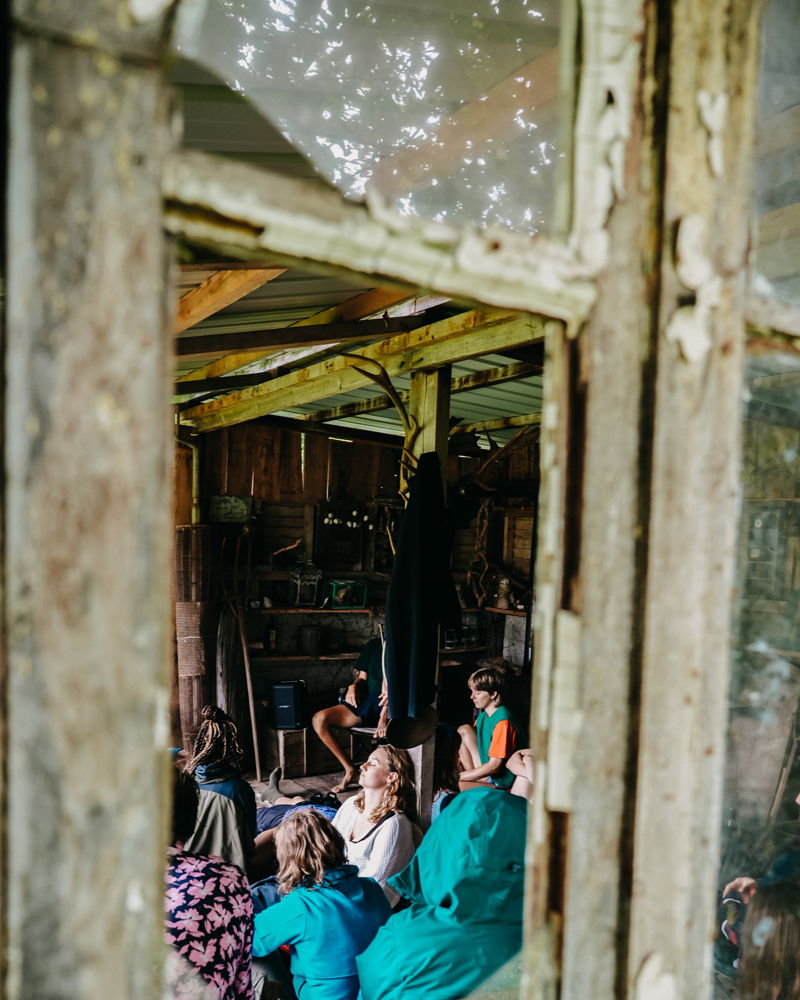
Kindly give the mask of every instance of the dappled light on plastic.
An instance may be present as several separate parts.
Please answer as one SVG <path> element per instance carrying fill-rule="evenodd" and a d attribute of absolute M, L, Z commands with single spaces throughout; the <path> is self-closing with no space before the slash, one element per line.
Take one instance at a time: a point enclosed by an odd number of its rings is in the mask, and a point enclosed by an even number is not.
<path fill-rule="evenodd" d="M 800 154 L 800 48 L 797 44 L 798 0 L 772 0 L 767 5 L 762 31 L 762 54 L 759 80 L 758 123 L 755 151 L 754 180 L 754 205 L 756 216 L 755 291 L 767 297 L 800 306 L 800 172 L 797 167 Z"/>
<path fill-rule="evenodd" d="M 355 4 L 342 0 L 185 0 L 179 9 L 176 45 L 182 54 L 209 68 L 253 102 L 332 184 L 354 200 L 373 192 L 403 214 L 461 225 L 499 225 L 531 233 L 546 230 L 551 213 L 556 169 L 563 156 L 558 147 L 558 5 L 555 0 L 443 0 L 435 5 L 417 0 Z"/>

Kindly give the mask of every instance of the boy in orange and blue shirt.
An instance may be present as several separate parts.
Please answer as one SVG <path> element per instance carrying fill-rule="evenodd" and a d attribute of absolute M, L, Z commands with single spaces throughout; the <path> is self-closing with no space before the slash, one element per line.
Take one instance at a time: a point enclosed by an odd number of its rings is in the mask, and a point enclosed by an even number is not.
<path fill-rule="evenodd" d="M 503 682 L 499 674 L 493 668 L 480 668 L 469 677 L 470 697 L 479 713 L 473 726 L 461 726 L 458 731 L 462 739 L 460 758 L 463 770 L 459 776 L 460 787 L 484 786 L 488 783 L 504 790 L 510 790 L 515 780 L 515 775 L 509 771 L 506 765 L 509 758 L 517 750 L 524 745 L 521 727 L 511 711 L 502 703 Z"/>

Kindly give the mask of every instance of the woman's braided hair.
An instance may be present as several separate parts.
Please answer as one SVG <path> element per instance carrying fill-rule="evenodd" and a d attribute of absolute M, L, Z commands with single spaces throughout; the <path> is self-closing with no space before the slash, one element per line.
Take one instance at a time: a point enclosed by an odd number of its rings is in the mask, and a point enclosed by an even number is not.
<path fill-rule="evenodd" d="M 239 743 L 237 727 L 231 718 L 217 706 L 207 705 L 202 709 L 203 721 L 200 726 L 195 743 L 193 756 L 187 764 L 185 770 L 193 774 L 197 767 L 204 764 L 216 763 L 227 766 L 234 771 L 240 770 L 243 758 L 243 752 Z"/>

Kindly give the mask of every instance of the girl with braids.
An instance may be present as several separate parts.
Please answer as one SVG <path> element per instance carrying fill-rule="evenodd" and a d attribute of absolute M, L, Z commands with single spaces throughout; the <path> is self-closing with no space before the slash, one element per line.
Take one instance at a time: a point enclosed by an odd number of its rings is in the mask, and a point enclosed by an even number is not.
<path fill-rule="evenodd" d="M 203 719 L 195 742 L 194 753 L 184 769 L 193 775 L 200 791 L 200 802 L 196 829 L 185 848 L 195 853 L 219 856 L 245 870 L 253 850 L 256 822 L 256 804 L 253 789 L 241 776 L 242 752 L 235 723 L 218 706 L 206 705 L 202 711 Z"/>
<path fill-rule="evenodd" d="M 416 824 L 416 795 L 413 762 L 406 751 L 387 744 L 376 747 L 361 769 L 359 779 L 361 791 L 342 805 L 333 820 L 333 825 L 343 835 L 348 860 L 357 866 L 360 875 L 373 877 L 383 889 L 391 905 L 396 905 L 400 899 L 399 893 L 387 885 L 387 879 L 402 869 L 410 861 L 422 836 Z"/>
<path fill-rule="evenodd" d="M 346 863 L 345 845 L 341 835 L 324 816 L 313 810 L 302 810 L 289 815 L 276 830 L 275 841 L 279 867 L 278 880 L 282 900 L 256 914 L 253 952 L 256 957 L 266 956 L 285 944 L 290 947 L 290 964 L 297 996 L 303 1000 L 356 1000 L 359 990 L 355 957 L 367 947 L 390 914 L 390 907 L 382 891 L 372 879 L 359 877 L 357 866 Z"/>

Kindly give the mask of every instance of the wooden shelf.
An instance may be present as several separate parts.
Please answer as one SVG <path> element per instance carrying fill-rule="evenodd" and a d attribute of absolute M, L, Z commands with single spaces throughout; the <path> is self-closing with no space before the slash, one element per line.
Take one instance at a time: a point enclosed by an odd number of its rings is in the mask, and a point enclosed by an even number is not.
<path fill-rule="evenodd" d="M 528 612 L 524 610 L 510 609 L 502 609 L 491 607 L 484 607 L 482 611 L 503 615 L 521 617 L 527 617 Z"/>
<path fill-rule="evenodd" d="M 249 613 L 256 614 L 302 614 L 306 615 L 321 614 L 357 614 L 373 616 L 375 612 L 373 608 L 321 608 L 299 607 L 275 607 L 271 608 L 258 608 L 248 609 Z"/>
<path fill-rule="evenodd" d="M 486 651 L 487 647 L 484 645 L 474 645 L 472 646 L 466 646 L 450 648 L 439 648 L 439 655 L 448 654 L 459 654 Z"/>
<path fill-rule="evenodd" d="M 256 656 L 252 657 L 252 661 L 260 664 L 275 663 L 300 662 L 315 662 L 324 661 L 326 662 L 348 660 L 357 660 L 361 652 L 342 652 L 344 653 L 333 654 L 329 653 L 323 654 L 277 654 Z"/>

